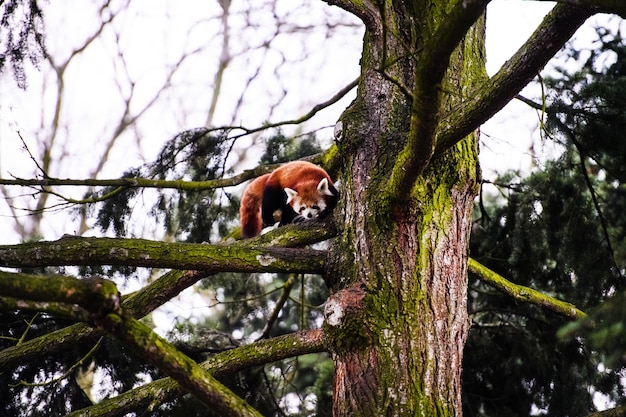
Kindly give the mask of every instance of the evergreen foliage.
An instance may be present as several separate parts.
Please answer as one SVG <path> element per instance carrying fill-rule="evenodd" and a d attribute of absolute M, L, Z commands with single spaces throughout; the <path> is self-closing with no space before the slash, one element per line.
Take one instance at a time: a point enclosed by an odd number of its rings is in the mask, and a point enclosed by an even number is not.
<path fill-rule="evenodd" d="M 24 62 L 29 61 L 35 65 L 45 56 L 46 52 L 44 38 L 43 12 L 36 0 L 8 0 L 0 2 L 0 40 L 0 74 L 9 65 L 19 88 L 26 88 L 26 79 Z"/>
<path fill-rule="evenodd" d="M 623 403 L 624 383 L 622 378 L 624 362 L 617 361 L 615 357 L 623 355 L 624 326 L 623 301 L 625 258 L 624 248 L 626 189 L 624 182 L 626 91 L 626 45 L 621 37 L 599 30 L 598 48 L 588 51 L 568 50 L 568 58 L 578 58 L 580 69 L 574 72 L 561 68 L 557 76 L 544 79 L 550 93 L 545 108 L 547 134 L 562 144 L 562 153 L 525 178 L 510 172 L 493 182 L 501 192 L 498 196 L 484 196 L 472 234 L 471 255 L 480 262 L 513 281 L 570 302 L 585 311 L 600 310 L 582 324 L 569 325 L 557 338 L 558 329 L 567 324 L 565 320 L 535 306 L 518 304 L 472 277 L 469 298 L 473 323 L 466 349 L 464 367 L 465 412 L 469 416 L 519 416 L 541 411 L 542 415 L 559 416 L 583 415 L 596 410 L 593 397 L 599 392 L 616 404 Z M 608 59 L 616 61 L 608 66 L 600 65 Z"/>

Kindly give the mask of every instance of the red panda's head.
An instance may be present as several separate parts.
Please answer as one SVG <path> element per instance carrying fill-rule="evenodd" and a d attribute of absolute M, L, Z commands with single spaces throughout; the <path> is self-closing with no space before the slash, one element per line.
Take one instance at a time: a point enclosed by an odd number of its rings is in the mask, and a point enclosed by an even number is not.
<path fill-rule="evenodd" d="M 316 217 L 328 207 L 327 198 L 337 196 L 331 191 L 327 178 L 322 178 L 317 185 L 313 182 L 302 184 L 298 186 L 298 191 L 290 188 L 283 188 L 287 196 L 287 204 L 289 204 L 301 220 L 308 220 Z"/>

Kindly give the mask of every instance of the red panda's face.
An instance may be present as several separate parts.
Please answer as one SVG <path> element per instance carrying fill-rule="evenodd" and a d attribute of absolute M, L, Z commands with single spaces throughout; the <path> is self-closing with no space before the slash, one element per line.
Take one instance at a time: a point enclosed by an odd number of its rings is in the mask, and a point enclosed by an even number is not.
<path fill-rule="evenodd" d="M 316 201 L 304 201 L 304 199 L 301 199 L 297 197 L 293 199 L 289 203 L 292 207 L 295 212 L 300 216 L 305 219 L 311 219 L 317 217 L 321 211 L 322 211 L 326 208 L 326 204 L 323 197 Z"/>
<path fill-rule="evenodd" d="M 315 218 L 327 208 L 326 196 L 333 196 L 333 193 L 329 190 L 328 181 L 324 178 L 320 182 L 316 188 L 310 189 L 302 189 L 298 192 L 289 188 L 284 189 L 287 195 L 287 202 L 302 220 L 306 220 Z"/>

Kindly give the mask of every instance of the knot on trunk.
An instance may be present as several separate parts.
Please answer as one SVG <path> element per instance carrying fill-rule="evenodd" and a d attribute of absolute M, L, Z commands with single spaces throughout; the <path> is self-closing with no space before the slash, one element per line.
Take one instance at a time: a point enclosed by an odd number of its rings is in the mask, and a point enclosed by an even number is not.
<path fill-rule="evenodd" d="M 329 348 L 332 352 L 357 350 L 362 349 L 370 344 L 371 338 L 366 326 L 365 313 L 365 298 L 367 294 L 363 288 L 359 286 L 352 286 L 334 294 L 329 298 L 325 304 L 324 311 L 326 336 L 329 343 Z"/>

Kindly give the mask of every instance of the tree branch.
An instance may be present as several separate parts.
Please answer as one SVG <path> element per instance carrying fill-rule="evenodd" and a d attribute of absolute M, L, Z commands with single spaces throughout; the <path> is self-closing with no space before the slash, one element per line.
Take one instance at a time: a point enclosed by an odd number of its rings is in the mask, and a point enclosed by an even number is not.
<path fill-rule="evenodd" d="M 542 104 L 533 101 L 518 94 L 516 98 L 534 109 L 543 111 L 547 114 L 553 116 L 552 122 L 556 124 L 560 132 L 566 136 L 576 149 L 580 156 L 580 171 L 591 197 L 595 209 L 597 213 L 607 246 L 615 269 L 620 276 L 622 275 L 621 270 L 616 259 L 615 253 L 609 232 L 609 228 L 595 190 L 590 178 L 586 167 L 585 158 L 590 158 L 601 167 L 610 172 L 607 168 L 603 166 L 602 161 L 595 157 L 591 152 L 587 152 L 581 142 L 576 138 L 576 134 L 568 125 L 564 123 L 556 116 L 560 113 L 579 115 L 600 120 L 604 120 L 603 115 L 582 109 L 557 109 L 550 107 L 545 108 Z"/>
<path fill-rule="evenodd" d="M 69 236 L 50 242 L 39 242 L 0 246 L 0 266 L 17 268 L 29 267 L 76 265 L 117 265 L 141 267 L 150 267 L 238 272 L 284 272 L 323 273 L 327 252 L 312 249 L 257 247 L 248 246 L 245 242 L 229 245 L 219 245 L 180 243 L 170 243 L 138 239 L 94 238 L 85 238 Z"/>
<path fill-rule="evenodd" d="M 17 177 L 12 179 L 0 178 L 0 186 L 6 185 L 10 186 L 33 187 L 40 193 L 55 195 L 65 201 L 65 204 L 85 204 L 103 201 L 128 188 L 153 188 L 198 191 L 237 186 L 244 182 L 274 170 L 282 164 L 272 164 L 259 166 L 253 169 L 245 170 L 240 174 L 227 178 L 223 178 L 201 181 L 173 180 L 160 180 L 148 178 L 91 179 L 63 179 L 50 177 L 46 174 L 41 178 L 26 179 Z M 110 187 L 118 187 L 105 195 L 98 197 L 86 199 L 72 199 L 52 191 L 48 188 L 54 186 Z M 335 173 L 337 161 L 336 154 L 338 149 L 334 146 L 323 152 L 299 159 L 322 165 L 331 173 Z M 41 206 L 35 212 L 45 211 L 46 207 Z"/>
<path fill-rule="evenodd" d="M 246 402 L 216 380 L 213 376 L 191 359 L 179 351 L 145 325 L 127 314 L 115 314 L 111 313 L 98 320 L 98 324 L 104 329 L 129 345 L 171 377 L 175 379 L 178 383 L 208 406 L 217 410 L 220 415 L 235 417 L 243 416 L 258 417 L 262 416 Z"/>
<path fill-rule="evenodd" d="M 622 405 L 614 408 L 586 415 L 585 417 L 625 417 L 626 415 L 626 405 Z"/>
<path fill-rule="evenodd" d="M 214 128 L 208 129 L 208 131 L 240 130 L 244 132 L 243 133 L 231 136 L 233 139 L 237 139 L 241 137 L 269 129 L 289 125 L 298 125 L 310 119 L 320 111 L 328 107 L 342 99 L 345 95 L 358 85 L 358 79 L 351 82 L 341 89 L 336 94 L 326 101 L 316 105 L 308 112 L 304 115 L 296 119 L 264 124 L 255 128 L 247 128 L 240 125 L 222 126 Z"/>
<path fill-rule="evenodd" d="M 201 364 L 202 368 L 212 373 L 214 377 L 218 378 L 238 372 L 245 369 L 296 356 L 324 351 L 324 338 L 321 330 L 309 330 L 261 341 L 216 354 Z M 113 417 L 122 416 L 135 411 L 144 410 L 154 404 L 167 402 L 184 395 L 186 391 L 171 378 L 164 378 L 128 391 L 109 399 L 104 400 L 90 407 L 70 413 L 65 417 Z"/>
<path fill-rule="evenodd" d="M 438 132 L 436 139 L 435 155 L 439 155 L 467 136 L 506 105 L 523 87 L 527 85 L 584 22 L 589 17 L 598 10 L 590 7 L 581 7 L 563 4 L 557 4 L 545 18 L 539 27 L 521 48 L 514 55 L 511 59 L 504 64 L 500 71 L 488 80 L 484 86 L 469 97 L 462 107 L 445 118 L 442 131 Z"/>
<path fill-rule="evenodd" d="M 53 355 L 69 344 L 78 343 L 87 339 L 101 336 L 103 332 L 84 323 L 78 323 L 73 325 L 21 343 L 0 352 L 0 369 L 7 369 L 35 357 L 47 355 Z M 177 295 L 183 290 L 199 280 L 208 276 L 206 272 L 196 271 L 174 271 L 166 273 L 142 289 L 126 297 L 122 302 L 122 308 L 130 312 L 136 317 L 142 317 Z"/>
<path fill-rule="evenodd" d="M 475 274 L 483 281 L 489 285 L 519 301 L 537 305 L 574 320 L 585 318 L 587 315 L 572 304 L 556 299 L 531 288 L 512 283 L 500 275 L 481 264 L 474 259 L 470 258 L 468 262 L 468 270 Z"/>
<path fill-rule="evenodd" d="M 330 5 L 339 7 L 361 19 L 366 26 L 368 30 L 376 32 L 379 28 L 380 22 L 378 7 L 375 2 L 368 0 L 364 1 L 348 0 L 322 0 Z"/>
<path fill-rule="evenodd" d="M 603 12 L 612 13 L 619 15 L 623 18 L 626 18 L 626 3 L 622 0 L 555 0 L 561 3 L 575 5 L 579 6 L 596 7 L 599 9 L 599 12 Z M 555 1 L 553 0 L 537 0 L 540 1 Z"/>
<path fill-rule="evenodd" d="M 54 316 L 80 322 L 88 322 L 90 318 L 89 313 L 83 308 L 76 305 L 57 302 L 24 300 L 26 299 L 5 296 L 0 296 L 0 312 L 14 312 L 18 310 L 38 312 L 44 312 Z M 0 362 L 3 357 L 4 353 L 0 351 Z"/>
<path fill-rule="evenodd" d="M 221 414 L 227 416 L 260 416 L 257 412 L 244 401 L 218 382 L 192 360 L 180 352 L 146 326 L 139 322 L 128 313 L 120 309 L 118 289 L 113 282 L 100 278 L 79 279 L 65 276 L 46 276 L 19 274 L 0 271 L 0 295 L 10 295 L 28 300 L 58 302 L 78 305 L 91 312 L 93 321 L 100 328 L 105 330 L 131 346 L 160 369 L 175 379 L 184 387 L 209 406 L 216 407 Z"/>
<path fill-rule="evenodd" d="M 315 219 L 296 224 L 289 224 L 279 228 L 272 230 L 265 234 L 245 240 L 246 244 L 251 246 L 274 247 L 300 247 L 324 241 L 336 236 L 337 230 L 336 224 L 330 216 L 323 220 Z"/>
<path fill-rule="evenodd" d="M 412 189 L 414 182 L 421 174 L 433 155 L 435 134 L 440 118 L 441 81 L 445 75 L 449 65 L 450 56 L 466 34 L 469 29 L 483 13 L 490 0 L 459 0 L 424 47 L 424 52 L 417 61 L 416 80 L 411 108 L 410 127 L 407 144 L 399 155 L 392 171 L 386 195 L 398 197 L 407 197 L 411 194 L 401 191 Z"/>
<path fill-rule="evenodd" d="M 120 307 L 120 295 L 116 286 L 113 282 L 99 277 L 95 277 L 83 279 L 60 275 L 34 275 L 22 274 L 0 271 L 0 296 L 16 298 L 33 301 L 55 302 L 79 306 L 93 314 L 100 315 L 118 311 Z"/>
<path fill-rule="evenodd" d="M 274 307 L 272 312 L 265 325 L 260 336 L 256 340 L 268 339 L 272 328 L 274 324 L 278 318 L 279 314 L 288 298 L 295 283 L 296 278 L 296 274 L 291 274 L 288 279 L 284 284 L 281 294 Z"/>
<path fill-rule="evenodd" d="M 102 187 L 147 188 L 173 189 L 184 190 L 194 190 L 196 191 L 235 186 L 264 173 L 269 168 L 263 167 L 258 173 L 256 169 L 250 170 L 246 170 L 240 174 L 229 178 L 200 181 L 172 180 L 161 180 L 146 178 L 95 179 L 64 179 L 47 177 L 39 179 L 32 179 L 16 178 L 12 179 L 0 178 L 0 185 L 21 186 L 39 186 L 43 187 L 54 186 L 84 186 L 93 187 L 98 186 Z"/>

